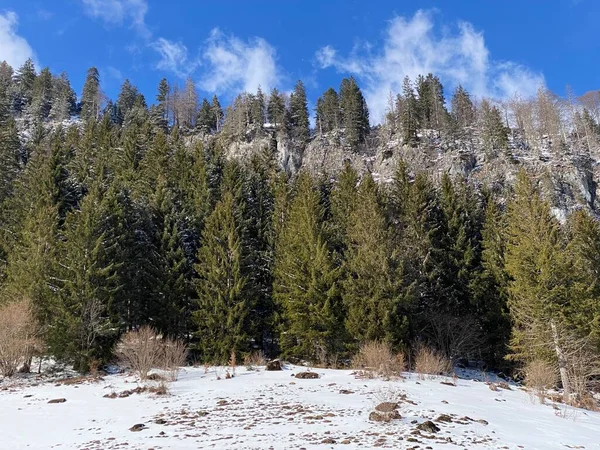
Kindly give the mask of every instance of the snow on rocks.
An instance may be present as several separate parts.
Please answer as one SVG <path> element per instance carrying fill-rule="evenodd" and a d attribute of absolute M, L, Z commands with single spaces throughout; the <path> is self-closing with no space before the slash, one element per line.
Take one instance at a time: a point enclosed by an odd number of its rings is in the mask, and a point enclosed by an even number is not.
<path fill-rule="evenodd" d="M 21 385 L 0 392 L 0 419 L 3 448 L 18 449 L 187 449 L 205 448 L 228 449 L 418 448 L 423 449 L 538 449 L 548 450 L 570 448 L 599 449 L 600 414 L 572 408 L 560 415 L 551 406 L 533 403 L 528 394 L 519 388 L 491 390 L 484 380 L 457 378 L 453 386 L 441 383 L 445 378 L 422 379 L 407 373 L 405 379 L 385 380 L 356 378 L 351 371 L 323 369 L 313 370 L 319 379 L 290 381 L 290 375 L 307 370 L 297 366 L 285 366 L 283 371 L 248 371 L 240 367 L 232 379 L 216 379 L 225 368 L 184 368 L 178 381 L 169 384 L 170 395 L 159 396 L 148 391 L 126 397 L 103 398 L 107 394 L 132 390 L 139 386 L 134 377 L 124 374 L 106 375 L 91 382 L 67 384 L 50 381 Z M 381 421 L 369 420 L 373 412 L 394 417 Z M 48 404 L 49 400 L 63 398 L 67 401 L 59 405 Z M 31 432 L 31 423 L 35 423 L 35 433 Z"/>

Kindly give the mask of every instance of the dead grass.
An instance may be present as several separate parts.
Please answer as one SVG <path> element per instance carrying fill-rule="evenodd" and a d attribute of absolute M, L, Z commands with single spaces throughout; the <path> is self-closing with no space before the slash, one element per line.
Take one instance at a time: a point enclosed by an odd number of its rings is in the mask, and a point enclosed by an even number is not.
<path fill-rule="evenodd" d="M 394 354 L 389 344 L 377 341 L 372 341 L 364 344 L 360 347 L 359 352 L 352 358 L 352 365 L 355 370 L 359 370 L 363 376 L 371 378 L 378 376 L 388 378 L 394 376 L 400 376 L 402 372 L 406 369 L 406 361 L 403 353 Z"/>
<path fill-rule="evenodd" d="M 448 374 L 452 369 L 452 365 L 449 359 L 438 351 L 423 345 L 419 345 L 416 347 L 415 358 L 415 371 L 423 380 L 427 374 L 433 376 Z"/>
<path fill-rule="evenodd" d="M 10 377 L 14 375 L 22 364 L 29 360 L 35 349 L 40 343 L 38 336 L 39 328 L 31 307 L 31 303 L 27 300 L 22 300 L 11 302 L 0 307 L 0 373 L 6 377 Z"/>
<path fill-rule="evenodd" d="M 523 370 L 525 384 L 537 397 L 541 403 L 545 403 L 546 394 L 547 390 L 552 389 L 556 387 L 559 379 L 558 372 L 556 365 L 540 359 L 527 363 Z"/>

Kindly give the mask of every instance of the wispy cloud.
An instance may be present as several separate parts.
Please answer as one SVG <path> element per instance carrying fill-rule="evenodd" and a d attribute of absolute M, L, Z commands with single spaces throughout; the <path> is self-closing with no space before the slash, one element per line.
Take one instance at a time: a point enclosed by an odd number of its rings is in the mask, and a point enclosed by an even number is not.
<path fill-rule="evenodd" d="M 242 90 L 248 92 L 255 92 L 260 85 L 266 91 L 277 85 L 280 80 L 280 71 L 276 62 L 276 51 L 266 40 L 257 37 L 245 42 L 233 35 L 227 36 L 218 29 L 214 29 L 206 43 L 203 53 L 203 58 L 206 63 L 207 70 L 200 79 L 199 85 L 203 90 L 219 93 L 234 90 Z"/>
<path fill-rule="evenodd" d="M 37 10 L 37 17 L 41 20 L 46 21 L 50 20 L 54 17 L 54 13 L 45 9 L 41 8 Z"/>
<path fill-rule="evenodd" d="M 145 17 L 148 10 L 148 5 L 147 0 L 81 0 L 88 15 L 101 20 L 110 25 L 122 25 L 127 22 L 141 36 L 145 38 L 150 38 L 151 34 L 145 22 Z"/>
<path fill-rule="evenodd" d="M 17 14 L 11 11 L 0 14 L 0 61 L 5 61 L 14 68 L 21 66 L 29 57 L 35 60 L 35 53 L 25 38 L 17 34 L 18 20 Z"/>
<path fill-rule="evenodd" d="M 157 69 L 169 71 L 181 78 L 193 76 L 198 80 L 197 84 L 202 90 L 219 94 L 232 94 L 240 91 L 255 92 L 260 85 L 265 92 L 276 86 L 281 81 L 281 72 L 276 61 L 276 51 L 266 40 L 257 37 L 246 41 L 232 35 L 226 35 L 218 29 L 213 29 L 199 50 L 198 56 L 190 57 L 187 47 L 181 42 L 177 42 L 162 38 L 158 38 L 151 47 L 159 53 L 160 59 L 156 65 Z"/>
<path fill-rule="evenodd" d="M 150 46 L 159 53 L 160 59 L 156 66 L 156 68 L 174 73 L 178 77 L 183 78 L 190 76 L 199 65 L 199 60 L 189 60 L 187 47 L 182 42 L 176 42 L 163 38 L 159 38 Z"/>
<path fill-rule="evenodd" d="M 108 77 L 109 77 L 115 80 L 120 81 L 124 79 L 122 72 L 117 68 L 113 66 L 107 66 L 104 70 Z"/>
<path fill-rule="evenodd" d="M 412 18 L 396 17 L 389 22 L 382 46 L 378 48 L 367 45 L 356 49 L 348 56 L 342 56 L 331 46 L 326 46 L 318 50 L 315 55 L 316 65 L 321 68 L 333 67 L 339 72 L 352 74 L 359 78 L 365 87 L 365 92 L 372 114 L 373 120 L 378 121 L 384 117 L 389 92 L 400 93 L 403 79 L 407 75 L 413 79 L 420 74 L 434 73 L 440 77 L 447 87 L 452 88 L 460 83 L 477 96 L 505 98 L 516 93 L 527 96 L 534 94 L 538 87 L 544 84 L 544 76 L 516 63 L 508 61 L 495 61 L 491 58 L 482 32 L 476 30 L 470 23 L 460 22 L 455 29 L 442 34 L 436 33 L 433 12 L 420 10 Z"/>

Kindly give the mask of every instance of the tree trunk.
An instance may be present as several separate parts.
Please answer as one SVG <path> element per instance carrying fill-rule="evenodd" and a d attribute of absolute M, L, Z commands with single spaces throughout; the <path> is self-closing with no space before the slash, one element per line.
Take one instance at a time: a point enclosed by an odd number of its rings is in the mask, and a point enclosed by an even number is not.
<path fill-rule="evenodd" d="M 567 404 L 570 403 L 570 396 L 571 392 L 567 369 L 567 362 L 565 356 L 563 352 L 560 344 L 558 331 L 554 320 L 551 320 L 550 323 L 555 351 L 558 359 L 560 376 L 563 389 L 563 396 L 564 400 Z"/>

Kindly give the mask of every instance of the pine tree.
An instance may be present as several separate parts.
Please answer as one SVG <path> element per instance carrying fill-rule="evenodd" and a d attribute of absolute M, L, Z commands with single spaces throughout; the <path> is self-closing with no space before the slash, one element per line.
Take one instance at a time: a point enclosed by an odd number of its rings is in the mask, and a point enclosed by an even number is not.
<path fill-rule="evenodd" d="M 32 104 L 31 106 L 33 115 L 37 120 L 46 120 L 49 116 L 54 101 L 53 94 L 53 87 L 52 85 L 53 79 L 50 71 L 46 66 L 35 79 L 33 87 Z"/>
<path fill-rule="evenodd" d="M 499 109 L 491 104 L 488 100 L 484 99 L 480 104 L 478 113 L 480 125 L 482 130 L 482 135 L 484 147 L 489 151 L 493 151 L 508 148 L 508 130 L 503 121 Z"/>
<path fill-rule="evenodd" d="M 460 85 L 455 90 L 451 102 L 451 107 L 452 111 L 451 116 L 456 126 L 460 129 L 472 126 L 475 122 L 475 108 L 468 92 Z"/>
<path fill-rule="evenodd" d="M 124 122 L 125 118 L 128 114 L 134 107 L 138 99 L 139 93 L 136 87 L 132 85 L 130 81 L 127 79 L 123 82 L 116 104 L 116 123 L 120 125 Z"/>
<path fill-rule="evenodd" d="M 567 362 L 561 345 L 561 332 L 572 327 L 567 313 L 571 299 L 573 269 L 572 262 L 565 251 L 563 237 L 558 223 L 552 215 L 548 203 L 543 200 L 535 186 L 525 172 L 521 171 L 517 178 L 514 197 L 508 208 L 507 242 L 505 257 L 505 267 L 510 279 L 508 287 L 509 296 L 508 303 L 511 316 L 513 320 L 513 331 L 511 343 L 514 358 L 526 361 L 537 358 L 544 358 L 550 361 L 557 361 L 566 398 L 570 396 L 570 386 L 567 373 Z"/>
<path fill-rule="evenodd" d="M 24 113 L 31 103 L 33 98 L 34 88 L 36 77 L 35 67 L 32 59 L 28 58 L 25 62 L 17 71 L 14 76 L 13 91 L 13 101 L 12 103 L 13 111 L 19 114 Z"/>
<path fill-rule="evenodd" d="M 341 123 L 339 98 L 337 93 L 334 88 L 330 88 L 318 99 L 316 111 L 316 120 L 317 130 L 321 133 L 327 133 L 339 128 Z"/>
<path fill-rule="evenodd" d="M 358 175 L 355 169 L 347 161 L 342 171 L 339 175 L 330 197 L 330 213 L 331 217 L 328 226 L 329 241 L 331 246 L 336 251 L 336 257 L 343 259 L 347 245 L 347 234 L 351 213 L 356 208 L 358 180 Z"/>
<path fill-rule="evenodd" d="M 506 217 L 488 192 L 487 197 L 481 244 L 481 266 L 471 284 L 475 314 L 480 324 L 485 341 L 482 353 L 484 360 L 494 367 L 501 367 L 503 359 L 507 352 L 511 326 L 507 305 L 508 291 L 508 279 L 504 262 L 506 242 Z"/>
<path fill-rule="evenodd" d="M 289 108 L 290 114 L 290 122 L 291 136 L 295 139 L 302 145 L 306 145 L 310 137 L 309 118 L 305 87 L 300 79 L 296 84 L 293 92 L 290 97 L 290 104 Z"/>
<path fill-rule="evenodd" d="M 100 76 L 97 68 L 91 67 L 87 72 L 86 78 L 84 84 L 81 99 L 81 111 L 80 116 L 83 121 L 98 120 L 100 115 L 102 94 L 100 88 Z"/>
<path fill-rule="evenodd" d="M 213 131 L 216 123 L 216 119 L 213 115 L 213 112 L 210 104 L 205 97 L 202 102 L 198 113 L 198 117 L 196 122 L 196 126 L 205 133 L 209 133 Z"/>
<path fill-rule="evenodd" d="M 259 87 L 256 95 L 252 98 L 251 102 L 250 109 L 251 122 L 257 125 L 258 131 L 261 134 L 263 130 L 263 126 L 266 121 L 266 100 L 265 96 L 260 87 Z"/>
<path fill-rule="evenodd" d="M 418 139 L 417 134 L 419 124 L 418 121 L 418 111 L 417 100 L 411 80 L 407 77 L 405 77 L 403 82 L 402 93 L 399 104 L 397 106 L 398 112 L 400 119 L 403 139 L 405 143 L 411 146 L 415 145 Z"/>
<path fill-rule="evenodd" d="M 275 87 L 271 93 L 269 99 L 267 110 L 267 114 L 268 122 L 272 124 L 277 127 L 284 128 L 288 125 L 285 123 L 286 109 L 285 98 Z"/>
<path fill-rule="evenodd" d="M 570 239 L 567 249 L 567 253 L 573 262 L 574 272 L 577 276 L 576 284 L 571 295 L 571 303 L 569 313 L 580 336 L 591 336 L 598 346 L 600 342 L 600 286 L 599 282 L 600 266 L 600 223 L 585 210 L 581 209 L 576 211 L 570 216 L 568 226 Z"/>
<path fill-rule="evenodd" d="M 419 117 L 418 121 L 422 128 L 431 128 L 439 131 L 444 129 L 447 122 L 448 114 L 445 105 L 445 100 L 443 91 L 443 87 L 438 77 L 434 76 L 430 73 L 426 77 L 418 76 L 416 89 L 418 94 L 417 105 L 417 112 Z"/>
<path fill-rule="evenodd" d="M 338 271 L 333 265 L 332 258 L 325 240 L 323 225 L 323 216 L 324 212 L 320 196 L 308 174 L 302 172 L 297 181 L 296 194 L 289 207 L 289 211 L 277 242 L 274 273 L 274 298 L 281 311 L 280 334 L 280 348 L 285 355 L 315 359 L 320 351 L 325 351 L 329 354 L 334 354 L 339 351 L 342 344 L 339 290 L 337 285 Z"/>
<path fill-rule="evenodd" d="M 214 129 L 218 132 L 221 128 L 224 115 L 218 97 L 214 94 L 211 104 L 211 110 L 212 116 L 215 122 L 213 125 Z"/>
<path fill-rule="evenodd" d="M 342 79 L 340 87 L 339 99 L 341 114 L 341 119 L 345 132 L 345 139 L 348 145 L 352 148 L 356 148 L 359 144 L 363 143 L 370 130 L 368 109 L 364 98 L 361 91 L 353 77 Z"/>
<path fill-rule="evenodd" d="M 57 356 L 74 360 L 75 368 L 83 372 L 87 371 L 91 359 L 105 360 L 110 355 L 117 335 L 110 312 L 114 295 L 119 290 L 118 263 L 110 257 L 111 247 L 115 245 L 117 237 L 113 235 L 113 230 L 106 227 L 107 216 L 114 213 L 104 207 L 103 203 L 106 187 L 103 173 L 100 173 L 77 211 L 72 211 L 66 218 L 64 237 L 61 241 L 59 250 L 61 265 L 60 305 L 54 312 L 54 324 L 48 337 L 49 346 Z"/>
<path fill-rule="evenodd" d="M 64 71 L 59 77 L 54 77 L 52 81 L 52 91 L 53 103 L 49 115 L 52 120 L 61 121 L 68 119 L 75 113 L 76 107 L 76 95 L 71 86 L 67 75 Z"/>
<path fill-rule="evenodd" d="M 248 281 L 246 262 L 246 250 L 243 236 L 245 232 L 240 207 L 232 192 L 226 192 L 206 221 L 202 236 L 203 244 L 198 253 L 198 262 L 195 267 L 198 277 L 195 283 L 198 300 L 197 309 L 193 312 L 194 321 L 197 327 L 198 347 L 206 361 L 226 362 L 232 352 L 239 353 L 250 349 L 250 337 L 248 330 L 250 315 L 253 305 L 247 293 Z"/>
<path fill-rule="evenodd" d="M 406 342 L 408 330 L 408 320 L 406 315 L 411 298 L 403 288 L 403 277 L 400 259 L 393 245 L 383 206 L 379 197 L 377 186 L 368 173 L 361 182 L 357 195 L 357 206 L 352 209 L 348 218 L 347 238 L 348 244 L 344 266 L 345 277 L 342 283 L 342 297 L 347 313 L 346 327 L 354 345 L 374 340 L 386 342 L 396 347 Z"/>

